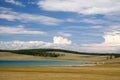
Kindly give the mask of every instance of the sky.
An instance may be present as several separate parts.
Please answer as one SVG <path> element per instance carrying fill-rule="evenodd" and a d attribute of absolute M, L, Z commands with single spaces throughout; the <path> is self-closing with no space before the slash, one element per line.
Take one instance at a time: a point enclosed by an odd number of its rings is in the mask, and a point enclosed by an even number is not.
<path fill-rule="evenodd" d="M 0 0 L 0 49 L 23 49 L 44 48 L 50 48 L 65 49 L 83 52 L 87 52 L 114 53 L 120 53 L 120 0 Z"/>

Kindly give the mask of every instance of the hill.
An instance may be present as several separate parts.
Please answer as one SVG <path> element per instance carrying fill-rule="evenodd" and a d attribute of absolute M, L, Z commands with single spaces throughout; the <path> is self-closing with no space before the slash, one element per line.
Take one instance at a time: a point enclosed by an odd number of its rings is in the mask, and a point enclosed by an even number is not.
<path fill-rule="evenodd" d="M 12 52 L 18 54 L 24 54 L 28 55 L 41 56 L 48 57 L 46 56 L 50 57 L 54 57 L 63 56 L 65 55 L 60 55 L 53 52 L 64 52 L 68 53 L 77 54 L 90 55 L 102 55 L 100 56 L 105 55 L 109 55 L 110 56 L 111 55 L 115 57 L 120 57 L 120 54 L 116 53 L 92 53 L 88 52 L 90 53 L 84 52 L 80 52 L 67 50 L 59 49 L 24 49 L 20 50 L 0 50 L 0 52 Z"/>
<path fill-rule="evenodd" d="M 109 62 L 110 61 L 111 63 L 111 60 L 115 60 L 113 61 L 118 62 L 120 61 L 119 56 L 120 58 L 120 54 L 110 53 L 112 54 L 104 53 L 91 53 L 79 52 L 66 50 L 58 49 L 26 49 L 22 50 L 0 50 L 0 60 L 7 60 L 5 59 L 10 60 L 47 60 L 45 59 L 50 60 L 65 60 L 80 61 L 89 61 L 96 62 L 105 61 Z"/>

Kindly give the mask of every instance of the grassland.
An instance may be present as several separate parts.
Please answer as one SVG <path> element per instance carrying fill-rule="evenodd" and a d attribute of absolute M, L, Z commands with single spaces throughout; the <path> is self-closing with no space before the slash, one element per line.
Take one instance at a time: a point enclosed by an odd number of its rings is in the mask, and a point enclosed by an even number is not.
<path fill-rule="evenodd" d="M 107 56 L 101 56 L 87 55 L 83 55 L 81 54 L 82 55 L 78 54 L 71 54 L 63 52 L 55 52 L 61 54 L 65 54 L 65 56 L 55 57 L 45 57 L 37 56 L 27 55 L 17 54 L 9 52 L 0 52 L 0 60 L 62 60 L 77 61 L 88 61 L 95 62 L 107 60 L 106 59 Z"/>
<path fill-rule="evenodd" d="M 0 52 L 0 60 L 60 60 L 75 61 L 82 61 L 97 62 L 107 62 L 107 63 L 111 62 L 115 63 L 113 62 L 120 62 L 120 58 L 115 58 L 107 60 L 108 57 L 111 57 L 109 55 L 105 56 L 101 55 L 103 56 L 97 55 L 88 55 L 84 54 L 86 55 L 80 54 L 75 54 L 64 52 L 54 52 L 58 54 L 63 54 L 66 56 L 52 57 L 47 57 L 35 56 L 29 55 L 17 54 L 9 52 Z"/>
<path fill-rule="evenodd" d="M 0 66 L 0 80 L 120 80 L 120 64 L 103 64 L 105 65 L 91 66 L 64 66 L 58 67 L 60 66 L 43 66 L 45 67 L 41 66 L 16 66 L 12 67 L 12 66 L 10 67 Z"/>
<path fill-rule="evenodd" d="M 112 57 L 109 55 L 97 55 L 79 54 L 74 54 L 67 52 L 54 51 L 55 53 L 59 54 L 63 54 L 66 56 L 53 57 L 49 57 L 35 56 L 29 55 L 17 54 L 9 52 L 0 52 L 0 60 L 61 60 L 78 61 L 84 61 L 97 62 L 101 63 L 104 62 L 107 64 L 103 64 L 92 66 L 0 66 L 0 80 L 120 80 L 120 58 L 114 58 L 114 55 L 112 59 L 106 59 Z"/>

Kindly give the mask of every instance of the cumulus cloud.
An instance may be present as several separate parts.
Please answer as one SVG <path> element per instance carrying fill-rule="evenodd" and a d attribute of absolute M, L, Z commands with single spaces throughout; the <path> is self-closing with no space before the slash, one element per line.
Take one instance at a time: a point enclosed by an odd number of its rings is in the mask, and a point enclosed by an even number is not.
<path fill-rule="evenodd" d="M 72 42 L 73 41 L 66 39 L 68 38 L 64 38 L 60 36 L 55 36 L 53 39 L 53 43 L 56 44 L 71 44 Z"/>
<path fill-rule="evenodd" d="M 0 49 L 26 49 L 41 48 L 52 48 L 65 49 L 77 51 L 84 52 L 98 52 L 102 53 L 100 52 L 106 53 L 104 52 L 109 53 L 115 53 L 120 51 L 120 42 L 119 44 L 120 38 L 117 37 L 120 36 L 120 35 L 116 34 L 116 35 L 117 36 L 113 38 L 112 32 L 111 31 L 111 35 L 109 35 L 111 37 L 107 38 L 109 37 L 105 37 L 106 36 L 108 36 L 108 34 L 105 34 L 104 36 L 104 38 L 105 40 L 103 43 L 99 44 L 82 44 L 80 45 L 71 43 L 71 41 L 65 38 L 58 36 L 53 37 L 53 42 L 36 41 L 5 41 L 7 42 L 3 41 L 0 41 Z M 115 41 L 111 39 L 114 39 L 115 38 L 117 39 Z"/>
<path fill-rule="evenodd" d="M 109 14 L 113 13 L 120 12 L 120 8 L 119 4 L 120 6 L 120 1 L 118 0 L 103 0 L 105 1 L 101 0 L 40 0 L 38 3 L 39 8 L 42 8 L 43 10 L 52 11 L 57 11 L 70 12 L 74 12 L 84 14 L 106 14 L 111 13 Z"/>
<path fill-rule="evenodd" d="M 21 3 L 21 2 L 14 0 L 5 0 L 5 2 L 13 4 L 19 6 L 26 6 Z"/>
<path fill-rule="evenodd" d="M 105 33 L 103 37 L 105 39 L 104 42 L 103 42 L 99 44 L 79 44 L 81 45 L 77 44 L 71 42 L 73 41 L 66 39 L 68 38 L 64 38 L 60 36 L 54 36 L 53 38 L 53 42 L 36 41 L 0 41 L 0 49 L 28 49 L 32 48 L 30 49 L 37 48 L 54 48 L 65 49 L 77 51 L 84 52 L 98 52 L 102 53 L 100 52 L 106 53 L 104 52 L 109 53 L 118 53 L 120 50 L 120 34 L 119 34 L 120 32 L 107 32 L 109 33 Z"/>
<path fill-rule="evenodd" d="M 41 15 L 37 15 L 25 13 L 20 13 L 12 11 L 9 7 L 8 9 L 3 7 L 0 7 L 0 19 L 5 19 L 9 21 L 19 21 L 25 23 L 31 22 L 32 23 L 38 23 L 48 25 L 55 25 L 61 22 L 63 21 L 52 17 L 50 17 Z"/>
<path fill-rule="evenodd" d="M 24 28 L 24 26 L 20 25 L 15 27 L 9 26 L 0 26 L 0 34 L 34 34 L 32 35 L 36 34 L 35 35 L 37 34 L 42 35 L 46 34 L 46 32 L 40 31 L 29 30 Z"/>
<path fill-rule="evenodd" d="M 116 52 L 120 51 L 120 32 L 108 32 L 104 34 L 103 39 L 104 37 L 104 42 L 103 42 L 100 44 L 83 44 L 80 46 L 80 50 L 84 50 L 90 52 Z"/>
<path fill-rule="evenodd" d="M 105 40 L 104 44 L 105 43 L 106 44 L 115 45 L 119 45 L 120 47 L 120 32 L 116 31 L 112 32 L 108 32 L 103 36 Z"/>
<path fill-rule="evenodd" d="M 69 40 L 65 38 L 58 36 L 59 37 L 56 36 L 54 37 L 53 38 L 53 42 L 49 42 L 39 41 L 0 41 L 0 49 L 13 49 L 11 50 L 16 49 L 26 49 L 41 48 L 56 48 L 63 49 L 67 49 L 67 46 L 71 44 L 72 42 Z"/>

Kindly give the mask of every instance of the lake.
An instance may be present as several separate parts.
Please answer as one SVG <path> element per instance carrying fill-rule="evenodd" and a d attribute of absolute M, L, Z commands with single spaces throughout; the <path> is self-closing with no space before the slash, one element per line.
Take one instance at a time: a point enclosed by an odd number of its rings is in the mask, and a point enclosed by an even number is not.
<path fill-rule="evenodd" d="M 86 62 L 72 61 L 59 61 L 45 60 L 35 61 L 31 61 L 23 60 L 25 61 L 21 60 L 0 60 L 0 66 L 59 66 L 72 65 L 83 65 L 90 64 L 90 62 Z"/>

